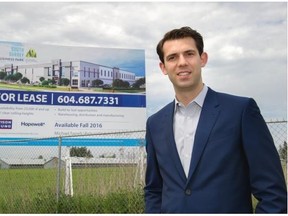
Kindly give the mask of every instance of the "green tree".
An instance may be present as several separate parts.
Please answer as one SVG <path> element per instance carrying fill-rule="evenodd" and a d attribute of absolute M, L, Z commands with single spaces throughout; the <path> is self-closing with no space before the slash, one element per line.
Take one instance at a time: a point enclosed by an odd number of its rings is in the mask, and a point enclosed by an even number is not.
<path fill-rule="evenodd" d="M 130 83 L 127 81 L 123 81 L 123 87 L 125 88 L 129 88 L 130 87 Z"/>
<path fill-rule="evenodd" d="M 26 84 L 26 83 L 30 83 L 30 80 L 28 78 L 24 77 L 21 79 L 21 83 Z"/>
<path fill-rule="evenodd" d="M 3 80 L 7 75 L 7 73 L 3 71 L 1 71 L 0 74 L 0 80 Z"/>
<path fill-rule="evenodd" d="M 21 79 L 23 75 L 21 73 L 17 72 L 18 73 L 12 74 L 7 75 L 4 79 L 10 81 L 15 82 L 19 80 L 21 80 Z"/>
<path fill-rule="evenodd" d="M 70 84 L 70 80 L 67 78 L 61 78 L 60 83 L 60 85 L 68 86 Z"/>
<path fill-rule="evenodd" d="M 134 89 L 135 88 L 140 88 L 141 85 L 145 84 L 145 78 L 141 78 L 139 79 L 132 85 Z"/>
<path fill-rule="evenodd" d="M 7 75 L 4 79 L 5 80 L 9 81 L 13 81 L 14 79 L 12 74 Z"/>
<path fill-rule="evenodd" d="M 72 147 L 70 150 L 70 156 L 73 157 L 83 157 L 92 158 L 93 156 L 90 150 L 89 150 L 85 147 Z"/>
<path fill-rule="evenodd" d="M 48 86 L 49 85 L 49 81 L 48 80 L 44 80 L 44 82 L 43 80 L 41 84 L 44 86 Z"/>
<path fill-rule="evenodd" d="M 92 81 L 92 86 L 94 86 L 98 87 L 104 84 L 104 82 L 102 80 L 98 79 Z"/>
<path fill-rule="evenodd" d="M 17 72 L 18 73 L 13 74 L 14 80 L 17 81 L 22 79 L 23 75 L 21 73 Z"/>
<path fill-rule="evenodd" d="M 40 77 L 39 80 L 41 82 L 42 82 L 46 79 L 44 77 Z"/>
<path fill-rule="evenodd" d="M 50 84 L 54 85 L 58 82 L 54 79 L 56 78 L 51 78 L 53 79 L 48 79 L 49 83 Z"/>
<path fill-rule="evenodd" d="M 128 88 L 130 86 L 129 82 L 121 80 L 122 79 L 116 79 L 113 81 L 113 85 L 114 87 L 123 88 Z"/>

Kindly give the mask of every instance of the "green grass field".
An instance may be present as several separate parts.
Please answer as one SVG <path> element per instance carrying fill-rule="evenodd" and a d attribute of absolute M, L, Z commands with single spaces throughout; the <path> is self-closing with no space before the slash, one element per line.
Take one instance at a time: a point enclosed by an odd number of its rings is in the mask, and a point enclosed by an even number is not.
<path fill-rule="evenodd" d="M 58 205 L 56 201 L 57 183 L 57 169 L 16 169 L 0 170 L 0 213 L 55 213 L 60 211 L 64 213 L 72 212 L 81 213 L 85 212 L 90 213 L 99 213 L 104 212 L 108 213 L 117 212 L 122 213 L 143 211 L 143 202 L 142 187 L 137 184 L 136 167 L 106 167 L 102 168 L 85 168 L 73 169 L 73 183 L 74 197 L 66 197 L 64 194 L 64 172 L 61 173 L 60 187 L 61 191 L 61 196 Z M 110 202 L 116 202 L 112 205 L 117 209 L 111 209 L 107 203 L 107 199 Z M 122 205 L 119 193 L 123 195 Z M 127 209 L 127 205 L 128 200 L 130 204 L 130 209 Z M 135 197 L 125 201 L 125 197 Z M 84 212 L 83 205 L 87 207 Z M 132 202 L 136 202 L 135 206 Z"/>
<path fill-rule="evenodd" d="M 0 170 L 0 214 L 3 213 L 143 213 L 144 207 L 143 185 L 139 184 L 136 167 L 112 167 L 90 168 L 85 168 L 73 169 L 73 183 L 74 197 L 64 196 L 64 172 L 61 173 L 61 180 L 60 182 L 61 194 L 58 204 L 56 199 L 57 175 L 57 169 L 16 169 Z M 284 174 L 287 182 L 287 170 L 286 165 L 283 165 Z M 253 205 L 255 209 L 257 202 L 253 196 Z"/>

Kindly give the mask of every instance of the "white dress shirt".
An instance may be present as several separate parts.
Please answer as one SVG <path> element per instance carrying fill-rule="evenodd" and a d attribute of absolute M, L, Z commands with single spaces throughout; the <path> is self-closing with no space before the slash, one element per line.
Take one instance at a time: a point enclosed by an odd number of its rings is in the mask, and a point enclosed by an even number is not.
<path fill-rule="evenodd" d="M 195 134 L 200 116 L 203 104 L 208 90 L 208 86 L 204 85 L 202 90 L 194 100 L 189 103 L 186 107 L 175 98 L 175 105 L 174 120 L 173 124 L 174 134 L 176 145 L 181 162 L 187 178 L 188 177 L 194 142 Z"/>

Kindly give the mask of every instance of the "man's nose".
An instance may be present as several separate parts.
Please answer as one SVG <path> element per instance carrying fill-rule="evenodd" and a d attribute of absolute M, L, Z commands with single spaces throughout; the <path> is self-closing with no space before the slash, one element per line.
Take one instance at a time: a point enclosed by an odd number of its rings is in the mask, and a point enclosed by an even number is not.
<path fill-rule="evenodd" d="M 180 55 L 178 61 L 178 65 L 180 66 L 187 65 L 187 61 L 184 55 Z"/>

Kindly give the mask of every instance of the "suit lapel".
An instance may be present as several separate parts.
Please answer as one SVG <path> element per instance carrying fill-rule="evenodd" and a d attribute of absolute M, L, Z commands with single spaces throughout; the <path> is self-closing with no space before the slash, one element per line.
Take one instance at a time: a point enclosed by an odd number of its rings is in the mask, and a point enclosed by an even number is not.
<path fill-rule="evenodd" d="M 171 159 L 172 159 L 174 163 L 173 164 L 175 165 L 180 177 L 181 177 L 184 182 L 186 182 L 186 176 L 180 160 L 178 152 L 175 141 L 173 127 L 173 119 L 174 115 L 175 101 L 171 103 L 164 117 L 163 124 L 163 128 L 167 129 L 166 130 L 167 143 L 168 147 L 171 150 L 168 152 L 171 152 Z"/>
<path fill-rule="evenodd" d="M 194 145 L 192 155 L 192 159 L 190 165 L 189 174 L 187 183 L 189 182 L 195 170 L 203 152 L 207 143 L 210 133 L 217 119 L 220 112 L 219 105 L 218 100 L 217 102 L 216 92 L 212 91 L 209 87 L 202 109 L 200 117 L 195 136 Z"/>

